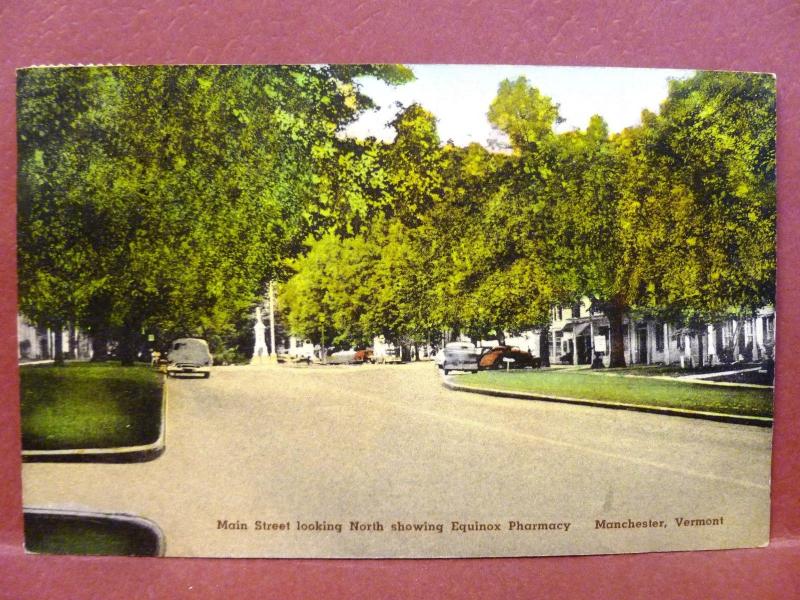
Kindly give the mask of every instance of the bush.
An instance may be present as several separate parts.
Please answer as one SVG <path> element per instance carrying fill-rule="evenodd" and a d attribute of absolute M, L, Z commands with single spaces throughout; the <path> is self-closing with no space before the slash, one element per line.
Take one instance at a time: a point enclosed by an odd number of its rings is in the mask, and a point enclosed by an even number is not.
<path fill-rule="evenodd" d="M 217 365 L 244 364 L 249 362 L 249 358 L 237 348 L 223 348 L 222 350 L 212 354 L 213 358 L 213 364 Z"/>
<path fill-rule="evenodd" d="M 720 362 L 724 364 L 730 364 L 734 362 L 733 350 L 730 348 L 725 348 L 717 351 L 717 355 Z"/>

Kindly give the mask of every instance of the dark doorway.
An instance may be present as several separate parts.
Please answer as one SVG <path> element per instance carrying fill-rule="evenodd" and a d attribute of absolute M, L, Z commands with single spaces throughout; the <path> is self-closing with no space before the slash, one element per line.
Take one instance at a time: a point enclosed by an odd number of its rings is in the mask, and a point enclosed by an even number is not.
<path fill-rule="evenodd" d="M 576 338 L 576 344 L 578 360 L 578 364 L 591 364 L 591 345 L 589 336 L 585 336 L 581 335 Z"/>
<path fill-rule="evenodd" d="M 637 328 L 637 358 L 636 362 L 640 364 L 647 364 L 648 360 L 647 342 L 648 342 L 647 327 Z"/>

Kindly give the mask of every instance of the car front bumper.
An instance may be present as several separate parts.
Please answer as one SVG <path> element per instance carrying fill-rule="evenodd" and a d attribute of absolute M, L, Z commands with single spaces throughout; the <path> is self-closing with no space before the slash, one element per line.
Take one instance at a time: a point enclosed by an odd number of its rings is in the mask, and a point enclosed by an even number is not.
<path fill-rule="evenodd" d="M 177 364 L 171 364 L 167 366 L 167 373 L 210 373 L 210 366 L 197 365 Z"/>
<path fill-rule="evenodd" d="M 450 371 L 478 371 L 478 365 L 477 361 L 471 361 L 463 360 L 465 361 L 456 360 L 452 361 L 446 360 L 443 364 L 443 369 Z"/>

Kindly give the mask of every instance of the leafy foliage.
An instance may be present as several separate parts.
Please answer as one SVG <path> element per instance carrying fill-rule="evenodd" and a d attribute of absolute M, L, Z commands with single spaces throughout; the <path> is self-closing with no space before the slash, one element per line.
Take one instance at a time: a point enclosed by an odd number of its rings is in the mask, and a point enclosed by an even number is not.
<path fill-rule="evenodd" d="M 335 66 L 34 69 L 21 72 L 19 83 L 19 248 L 21 309 L 43 325 L 77 321 L 97 336 L 109 335 L 131 351 L 141 330 L 160 335 L 199 334 L 223 344 L 234 337 L 269 279 L 281 279 L 279 307 L 291 331 L 320 343 L 348 346 L 367 344 L 376 334 L 404 344 L 419 344 L 457 332 L 479 337 L 547 326 L 551 307 L 588 297 L 607 313 L 612 331 L 612 365 L 623 365 L 622 317 L 634 311 L 689 324 L 752 310 L 775 301 L 775 88 L 771 76 L 735 73 L 703 73 L 673 83 L 659 114 L 643 112 L 641 124 L 613 136 L 598 115 L 584 129 L 557 134 L 558 106 L 523 78 L 503 82 L 487 113 L 490 121 L 510 142 L 505 152 L 491 152 L 475 144 L 462 149 L 441 142 L 433 114 L 416 104 L 400 109 L 392 123 L 397 135 L 392 143 L 344 138 L 342 129 L 373 103 L 360 93 L 355 77 L 369 75 L 397 84 L 414 76 L 404 66 Z"/>
<path fill-rule="evenodd" d="M 411 73 L 403 67 L 384 66 L 308 67 L 198 67 L 147 67 L 22 70 L 19 83 L 20 218 L 19 222 L 20 294 L 22 311 L 37 322 L 71 320 L 86 326 L 95 336 L 110 335 L 120 341 L 124 360 L 130 360 L 142 328 L 166 336 L 222 332 L 252 305 L 268 279 L 278 277 L 283 258 L 296 253 L 308 232 L 318 230 L 326 206 L 318 202 L 328 159 L 347 154 L 336 134 L 372 103 L 353 84 L 353 77 L 372 73 L 397 83 L 409 79 Z"/>
<path fill-rule="evenodd" d="M 322 322 L 337 323 L 338 340 L 366 340 L 379 333 L 394 339 L 430 339 L 445 329 L 480 337 L 548 325 L 550 307 L 588 297 L 608 315 L 612 331 L 612 365 L 624 365 L 623 316 L 633 311 L 689 323 L 774 302 L 774 80 L 760 75 L 701 73 L 686 81 L 673 82 L 660 114 L 642 113 L 642 124 L 611 137 L 602 118 L 593 116 L 586 129 L 557 134 L 553 126 L 560 122 L 558 107 L 523 78 L 502 83 L 488 113 L 489 120 L 509 138 L 511 153 L 491 153 L 476 145 L 461 149 L 440 143 L 432 116 L 416 104 L 400 112 L 395 120 L 397 140 L 381 149 L 379 177 L 383 185 L 371 219 L 354 238 L 345 231 L 332 248 L 318 244 L 307 254 L 325 262 L 328 317 L 317 316 Z M 297 272 L 288 285 L 307 277 L 310 263 L 296 263 Z M 302 301 L 298 296 L 284 296 L 290 315 Z M 351 282 L 346 293 L 336 296 L 343 280 Z"/>

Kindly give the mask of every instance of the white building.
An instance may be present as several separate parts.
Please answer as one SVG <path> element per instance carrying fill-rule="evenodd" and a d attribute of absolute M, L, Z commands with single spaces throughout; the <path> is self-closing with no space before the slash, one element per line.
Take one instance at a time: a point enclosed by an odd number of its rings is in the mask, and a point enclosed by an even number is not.
<path fill-rule="evenodd" d="M 283 351 L 284 353 L 293 358 L 309 359 L 310 360 L 315 357 L 315 349 L 314 345 L 310 340 L 301 338 L 294 336 L 290 336 L 286 339 Z"/>
<path fill-rule="evenodd" d="M 754 316 L 741 319 L 732 318 L 708 325 L 697 331 L 678 327 L 666 322 L 649 318 L 636 320 L 626 316 L 623 320 L 623 339 L 626 364 L 681 364 L 685 366 L 726 363 L 737 361 L 758 361 L 763 359 L 766 352 L 772 352 L 775 342 L 775 312 L 773 307 L 764 307 Z M 591 364 L 593 352 L 601 354 L 604 364 L 608 366 L 611 343 L 611 333 L 608 320 L 602 312 L 590 311 L 590 301 L 585 300 L 569 308 L 553 307 L 549 336 L 550 361 L 575 364 Z M 534 355 L 542 355 L 538 345 L 538 335 L 525 335 L 534 339 L 536 350 L 529 348 Z M 527 349 L 510 336 L 506 342 Z"/>
<path fill-rule="evenodd" d="M 33 325 L 24 317 L 18 314 L 17 319 L 18 361 L 52 360 L 55 356 L 56 350 L 56 332 L 50 329 Z M 89 338 L 81 332 L 75 329 L 71 331 L 66 328 L 62 331 L 61 342 L 61 349 L 66 359 L 70 357 L 71 343 L 75 353 L 75 358 L 91 358 L 91 346 Z"/>

